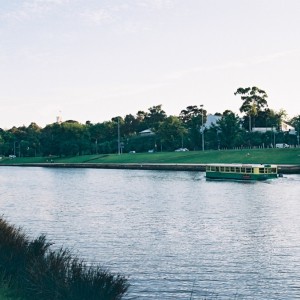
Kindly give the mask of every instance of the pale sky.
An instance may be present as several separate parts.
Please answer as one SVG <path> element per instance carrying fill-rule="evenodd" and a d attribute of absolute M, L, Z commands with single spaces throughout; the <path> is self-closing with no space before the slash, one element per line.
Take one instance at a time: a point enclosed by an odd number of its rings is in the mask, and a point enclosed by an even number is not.
<path fill-rule="evenodd" d="M 161 104 L 167 115 L 177 115 L 188 106 L 203 104 L 208 113 L 222 112 L 228 108 L 238 114 L 242 101 L 234 93 L 238 87 L 256 86 L 268 92 L 268 106 L 276 111 L 284 108 L 290 117 L 300 114 L 299 90 L 300 86 L 300 0 L 0 0 L 0 128 L 8 129 L 14 126 L 28 126 L 32 121 L 43 127 L 56 121 L 56 116 L 61 114 L 63 121 L 72 119 L 84 123 L 88 120 L 94 123 L 107 121 L 116 116 L 134 115 L 140 110 L 147 111 L 152 106 Z"/>

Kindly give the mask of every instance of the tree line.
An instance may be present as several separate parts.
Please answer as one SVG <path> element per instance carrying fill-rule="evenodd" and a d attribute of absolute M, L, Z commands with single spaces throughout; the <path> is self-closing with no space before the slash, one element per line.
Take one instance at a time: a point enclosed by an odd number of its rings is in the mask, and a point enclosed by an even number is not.
<path fill-rule="evenodd" d="M 139 152 L 145 152 L 149 150 L 158 151 L 173 151 L 177 148 L 183 147 L 192 150 L 199 150 L 203 148 L 207 150 L 258 147 L 273 147 L 275 142 L 284 143 L 296 146 L 299 142 L 300 115 L 289 120 L 290 124 L 297 129 L 298 134 L 290 134 L 280 130 L 282 120 L 286 118 L 286 114 L 284 110 L 276 112 L 268 106 L 266 92 L 256 87 L 249 87 L 245 88 L 238 88 L 234 94 L 240 96 L 242 103 L 240 110 L 242 117 L 230 110 L 226 110 L 222 113 L 214 113 L 218 118 L 217 122 L 209 127 L 203 126 L 207 119 L 207 112 L 202 105 L 191 105 L 182 110 L 178 116 L 170 115 L 169 117 L 160 105 L 151 106 L 147 111 L 138 111 L 135 115 L 129 114 L 124 117 L 118 116 L 100 123 L 92 123 L 88 121 L 84 124 L 71 120 L 49 124 L 42 128 L 33 122 L 29 126 L 13 127 L 7 130 L 0 129 L 0 152 L 1 156 L 15 155 L 19 157 L 48 156 L 68 156 L 92 154 L 103 154 L 134 151 Z M 254 132 L 253 127 L 273 128 L 265 132 Z M 153 134 L 141 135 L 140 133 L 149 128 Z"/>

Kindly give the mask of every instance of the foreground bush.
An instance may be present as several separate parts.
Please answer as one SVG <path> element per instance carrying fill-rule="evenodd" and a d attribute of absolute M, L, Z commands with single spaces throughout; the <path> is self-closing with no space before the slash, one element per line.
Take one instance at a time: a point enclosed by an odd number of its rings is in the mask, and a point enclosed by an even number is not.
<path fill-rule="evenodd" d="M 15 294 L 23 299 L 55 300 L 63 299 L 82 300 L 86 299 L 91 300 L 95 299 L 102 300 L 116 300 L 121 299 L 126 292 L 129 286 L 126 278 L 120 275 L 114 275 L 103 269 L 99 266 L 88 266 L 81 260 L 71 254 L 69 250 L 62 248 L 56 251 L 50 250 L 51 243 L 47 242 L 46 237 L 43 235 L 31 241 L 22 230 L 8 224 L 4 219 L 0 217 L 0 273 L 2 280 L 11 287 Z"/>

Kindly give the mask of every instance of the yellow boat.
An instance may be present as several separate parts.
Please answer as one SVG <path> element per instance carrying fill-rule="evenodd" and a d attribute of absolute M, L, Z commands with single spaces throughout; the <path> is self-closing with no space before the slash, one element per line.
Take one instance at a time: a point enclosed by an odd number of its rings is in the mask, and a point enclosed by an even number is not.
<path fill-rule="evenodd" d="M 253 180 L 253 181 L 270 179 L 278 177 L 278 169 L 277 165 L 263 164 L 206 164 L 206 178 L 211 179 L 246 180 Z"/>

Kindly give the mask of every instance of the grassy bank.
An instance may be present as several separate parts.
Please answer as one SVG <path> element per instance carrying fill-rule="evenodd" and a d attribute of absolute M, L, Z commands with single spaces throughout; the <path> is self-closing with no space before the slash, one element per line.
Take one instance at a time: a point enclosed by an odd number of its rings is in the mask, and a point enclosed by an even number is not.
<path fill-rule="evenodd" d="M 291 149 L 255 149 L 208 151 L 171 152 L 142 153 L 128 154 L 109 154 L 89 155 L 70 157 L 65 157 L 61 158 L 57 157 L 49 157 L 13 158 L 15 159 L 3 158 L 0 160 L 0 164 L 41 163 L 47 163 L 51 162 L 60 163 L 137 163 L 153 163 L 194 164 L 217 163 L 258 163 L 283 164 L 300 165 L 300 148 L 295 148 Z"/>
<path fill-rule="evenodd" d="M 99 266 L 88 266 L 81 260 L 76 257 L 67 249 L 62 248 L 56 251 L 51 251 L 51 245 L 43 235 L 33 240 L 29 239 L 25 233 L 20 229 L 9 224 L 2 218 L 0 218 L 0 299 L 6 300 L 11 299 L 33 300 L 37 299 L 50 300 L 91 300 L 95 299 L 100 300 L 117 300 L 121 299 L 128 289 L 128 284 L 127 279 L 120 275 L 113 275 Z"/>

